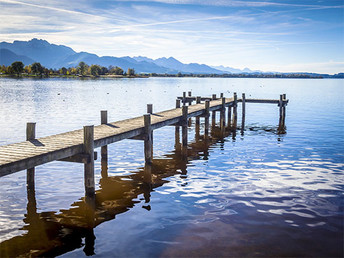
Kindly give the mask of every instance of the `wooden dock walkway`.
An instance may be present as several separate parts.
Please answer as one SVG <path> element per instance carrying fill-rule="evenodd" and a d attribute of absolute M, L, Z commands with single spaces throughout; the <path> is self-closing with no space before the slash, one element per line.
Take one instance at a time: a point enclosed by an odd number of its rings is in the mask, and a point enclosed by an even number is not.
<path fill-rule="evenodd" d="M 27 130 L 27 141 L 1 146 L 0 147 L 0 177 L 27 169 L 28 184 L 33 181 L 34 173 L 34 167 L 56 160 L 63 161 L 77 162 L 85 164 L 85 186 L 86 194 L 94 192 L 94 160 L 96 156 L 94 152 L 94 148 L 102 147 L 101 152 L 102 159 L 107 159 L 107 145 L 125 139 L 135 139 L 144 140 L 145 157 L 145 161 L 148 165 L 152 163 L 152 134 L 153 130 L 170 125 L 175 125 L 176 129 L 182 128 L 182 147 L 187 147 L 187 135 L 188 119 L 192 117 L 196 117 L 196 127 L 200 116 L 205 118 L 205 136 L 207 136 L 209 131 L 209 120 L 210 112 L 213 111 L 213 122 L 215 112 L 220 111 L 220 120 L 221 127 L 225 127 L 225 112 L 227 107 L 227 127 L 231 127 L 235 131 L 237 127 L 237 107 L 238 102 L 242 102 L 242 122 L 241 129 L 243 133 L 245 122 L 245 103 L 263 103 L 278 104 L 280 108 L 280 117 L 279 126 L 284 129 L 285 111 L 285 107 L 288 102 L 285 95 L 280 95 L 280 99 L 276 100 L 270 99 L 246 99 L 244 93 L 239 100 L 235 92 L 232 98 L 224 98 L 222 93 L 220 99 L 214 95 L 210 98 L 192 97 L 190 91 L 187 97 L 185 92 L 182 97 L 178 97 L 176 104 L 176 108 L 162 112 L 152 113 L 152 105 L 147 106 L 147 114 L 143 116 L 110 123 L 107 122 L 107 112 L 102 110 L 101 117 L 101 124 L 97 126 L 86 126 L 82 129 L 36 139 L 35 134 L 35 123 L 28 123 Z"/>

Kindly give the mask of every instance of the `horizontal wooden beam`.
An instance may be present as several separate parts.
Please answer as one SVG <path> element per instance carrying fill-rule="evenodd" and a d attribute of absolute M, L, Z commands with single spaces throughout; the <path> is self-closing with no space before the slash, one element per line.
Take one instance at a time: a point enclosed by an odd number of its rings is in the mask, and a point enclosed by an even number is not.
<path fill-rule="evenodd" d="M 90 162 L 90 155 L 84 153 L 80 153 L 69 157 L 58 160 L 58 161 L 71 162 L 79 163 L 83 163 L 85 164 Z M 94 160 L 97 160 L 97 152 L 94 152 Z"/>

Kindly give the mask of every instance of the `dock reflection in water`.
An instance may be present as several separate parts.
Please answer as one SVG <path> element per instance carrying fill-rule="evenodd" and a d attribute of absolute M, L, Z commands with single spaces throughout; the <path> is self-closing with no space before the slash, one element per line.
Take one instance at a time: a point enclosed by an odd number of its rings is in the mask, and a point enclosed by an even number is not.
<path fill-rule="evenodd" d="M 187 177 L 187 167 L 190 160 L 202 159 L 207 160 L 209 155 L 209 147 L 232 134 L 235 139 L 235 131 L 230 128 L 217 127 L 213 122 L 210 138 L 200 134 L 200 122 L 196 120 L 195 142 L 189 143 L 186 150 L 179 141 L 180 136 L 176 126 L 175 139 L 175 150 L 170 154 L 158 159 L 153 159 L 153 166 L 147 165 L 136 172 L 126 176 L 108 176 L 108 168 L 106 159 L 101 160 L 101 170 L 100 190 L 96 191 L 94 199 L 84 197 L 72 204 L 70 209 L 57 212 L 45 212 L 37 213 L 37 207 L 34 187 L 27 187 L 27 213 L 24 220 L 26 225 L 21 229 L 28 232 L 22 235 L 14 237 L 0 243 L 0 251 L 1 257 L 33 256 L 57 256 L 82 247 L 85 255 L 93 255 L 96 237 L 93 230 L 97 226 L 103 222 L 114 219 L 118 214 L 126 212 L 136 204 L 138 195 L 144 194 L 144 202 L 141 207 L 150 211 L 150 196 L 153 189 L 159 187 L 168 182 L 165 178 L 179 174 L 183 178 Z"/>

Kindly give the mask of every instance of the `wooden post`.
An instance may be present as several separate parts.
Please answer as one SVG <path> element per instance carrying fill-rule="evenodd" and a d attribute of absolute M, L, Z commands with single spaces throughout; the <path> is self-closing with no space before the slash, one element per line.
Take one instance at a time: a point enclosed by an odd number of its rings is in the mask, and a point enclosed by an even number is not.
<path fill-rule="evenodd" d="M 180 108 L 180 101 L 181 103 L 180 99 L 176 99 L 176 108 Z"/>
<path fill-rule="evenodd" d="M 216 123 L 216 110 L 212 111 L 212 131 L 214 127 L 215 127 Z"/>
<path fill-rule="evenodd" d="M 224 93 L 220 93 L 220 98 L 223 98 L 224 97 Z"/>
<path fill-rule="evenodd" d="M 187 120 L 188 112 L 188 108 L 187 106 L 183 106 L 182 113 L 182 122 L 181 120 L 182 128 L 182 147 L 187 147 L 188 137 L 188 131 L 187 133 L 188 125 Z"/>
<path fill-rule="evenodd" d="M 101 172 L 102 178 L 107 178 L 108 176 L 108 146 L 106 145 L 101 147 Z M 107 112 L 106 110 L 102 110 L 101 113 L 101 124 L 106 124 L 108 123 L 108 119 Z"/>
<path fill-rule="evenodd" d="M 242 136 L 244 134 L 245 120 L 245 103 L 246 101 L 245 97 L 245 93 L 242 93 L 242 115 L 241 132 Z"/>
<path fill-rule="evenodd" d="M 285 129 L 285 125 L 286 111 L 286 103 L 283 103 L 283 107 L 282 114 L 283 119 L 282 124 L 283 122 L 283 126 Z M 283 94 L 283 101 L 286 101 L 286 94 Z"/>
<path fill-rule="evenodd" d="M 279 107 L 279 125 L 280 129 L 282 128 L 282 124 L 283 108 L 283 95 L 280 95 L 279 104 L 278 103 Z"/>
<path fill-rule="evenodd" d="M 196 104 L 200 104 L 201 102 L 201 96 L 197 96 L 196 99 Z"/>
<path fill-rule="evenodd" d="M 190 90 L 188 93 L 188 97 L 191 97 L 192 96 L 192 92 Z M 191 105 L 192 105 L 192 100 L 189 100 L 188 104 Z"/>
<path fill-rule="evenodd" d="M 210 105 L 210 101 L 208 100 L 206 100 L 205 103 L 205 125 L 204 134 L 206 139 L 208 138 L 209 134 L 209 117 L 210 113 L 209 109 Z"/>
<path fill-rule="evenodd" d="M 183 160 L 187 160 L 187 156 L 188 152 L 187 153 L 188 135 L 188 118 L 187 120 L 188 112 L 188 106 L 183 106 L 182 113 L 182 122 L 181 120 L 182 126 L 182 158 Z"/>
<path fill-rule="evenodd" d="M 153 114 L 153 104 L 147 104 L 147 113 L 149 114 Z M 152 135 L 151 134 L 152 147 L 153 145 L 153 130 L 151 133 Z"/>
<path fill-rule="evenodd" d="M 84 164 L 84 176 L 85 192 L 86 198 L 94 199 L 95 191 L 94 169 L 94 126 L 92 125 L 90 126 L 84 126 L 84 144 L 83 142 L 84 153 L 88 155 L 89 157 L 88 161 Z"/>
<path fill-rule="evenodd" d="M 237 93 L 234 93 L 233 95 L 234 99 L 233 108 L 233 130 L 236 130 L 237 124 Z"/>
<path fill-rule="evenodd" d="M 221 133 L 224 133 L 225 125 L 225 98 L 223 97 L 221 98 L 222 102 L 222 106 L 220 112 L 220 125 Z"/>
<path fill-rule="evenodd" d="M 149 114 L 145 114 L 144 117 L 144 131 L 145 137 L 144 144 L 145 162 L 145 164 L 150 165 L 152 164 L 152 152 L 153 148 L 152 143 L 152 138 L 151 119 L 151 115 Z"/>
<path fill-rule="evenodd" d="M 180 126 L 177 124 L 175 127 L 175 147 L 176 151 L 179 151 L 180 149 Z M 180 107 L 181 102 L 180 99 L 177 99 L 176 102 L 176 108 L 180 108 L 181 106 Z"/>
<path fill-rule="evenodd" d="M 183 92 L 183 99 L 182 101 L 183 107 L 186 103 L 186 92 Z"/>
<path fill-rule="evenodd" d="M 216 122 L 216 110 L 212 111 L 212 131 L 214 129 Z M 216 94 L 212 94 L 212 100 L 216 100 L 217 98 L 216 99 Z"/>
<path fill-rule="evenodd" d="M 149 114 L 153 114 L 153 105 L 151 104 L 147 104 L 147 113 Z"/>
<path fill-rule="evenodd" d="M 286 97 L 286 94 L 282 94 L 284 95 L 280 95 L 280 99 L 278 104 L 279 108 L 279 114 L 280 112 L 279 119 L 279 125 L 278 130 L 280 134 L 284 134 L 285 132 L 285 108 L 284 101 Z"/>
<path fill-rule="evenodd" d="M 34 191 L 35 187 L 35 169 L 34 167 L 32 168 L 27 169 L 27 190 L 30 191 Z M 34 140 L 36 137 L 36 123 L 27 123 L 26 132 L 26 140 L 29 141 Z"/>
<path fill-rule="evenodd" d="M 231 117 L 232 107 L 230 106 L 229 105 L 228 110 L 227 117 L 228 125 L 227 125 L 229 129 L 231 126 Z"/>
<path fill-rule="evenodd" d="M 198 141 L 200 137 L 200 118 L 198 115 L 195 119 L 195 132 L 196 132 L 195 136 L 195 140 Z M 201 100 L 201 97 L 199 96 L 197 96 L 196 100 L 196 104 L 200 104 Z"/>

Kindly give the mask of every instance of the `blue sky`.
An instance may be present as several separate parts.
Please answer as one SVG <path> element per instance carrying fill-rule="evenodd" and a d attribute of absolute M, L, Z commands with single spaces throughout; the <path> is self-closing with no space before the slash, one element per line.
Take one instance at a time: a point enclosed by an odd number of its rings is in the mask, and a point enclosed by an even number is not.
<path fill-rule="evenodd" d="M 52 43 L 70 46 L 77 52 L 86 51 L 99 55 L 126 56 L 146 56 L 151 58 L 168 57 L 172 56 L 185 63 L 197 62 L 212 65 L 222 65 L 241 69 L 247 67 L 253 70 L 291 72 L 316 72 L 333 73 L 344 72 L 344 0 L 260 0 L 255 1 L 229 0 L 184 0 L 126 1 L 44 0 L 0 0 L 0 41 L 27 40 L 34 38 L 44 39 Z"/>

